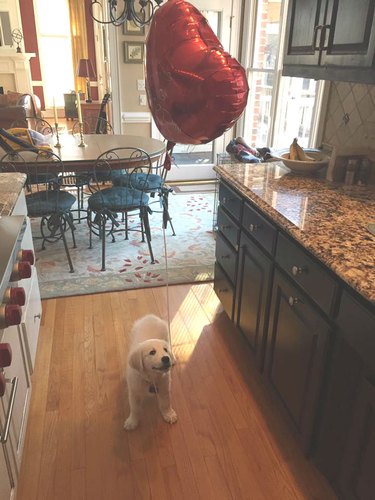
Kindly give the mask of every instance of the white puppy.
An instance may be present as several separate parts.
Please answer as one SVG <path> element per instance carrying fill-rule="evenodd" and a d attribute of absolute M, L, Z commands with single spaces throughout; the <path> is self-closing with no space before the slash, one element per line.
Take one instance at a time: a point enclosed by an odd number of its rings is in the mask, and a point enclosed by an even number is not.
<path fill-rule="evenodd" d="M 175 361 L 168 338 L 168 324 L 154 315 L 148 315 L 135 322 L 131 331 L 130 348 L 128 359 L 127 375 L 128 393 L 130 408 L 130 414 L 124 424 L 125 430 L 133 430 L 138 426 L 143 400 L 151 391 L 157 394 L 160 412 L 167 423 L 174 423 L 178 418 L 171 406 L 170 397 L 171 380 L 170 371 L 172 365 Z"/>

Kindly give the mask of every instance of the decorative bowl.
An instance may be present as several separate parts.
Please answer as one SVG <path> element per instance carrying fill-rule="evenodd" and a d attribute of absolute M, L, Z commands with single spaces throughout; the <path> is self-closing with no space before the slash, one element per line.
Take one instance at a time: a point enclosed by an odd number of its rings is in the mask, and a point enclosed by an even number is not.
<path fill-rule="evenodd" d="M 295 173 L 300 174 L 308 174 L 316 171 L 329 164 L 329 157 L 319 151 L 306 149 L 308 150 L 304 150 L 307 155 L 313 159 L 310 161 L 291 160 L 289 157 L 289 152 L 282 153 L 278 156 L 273 155 L 273 158 L 281 160 L 284 164 L 286 166 Z"/>

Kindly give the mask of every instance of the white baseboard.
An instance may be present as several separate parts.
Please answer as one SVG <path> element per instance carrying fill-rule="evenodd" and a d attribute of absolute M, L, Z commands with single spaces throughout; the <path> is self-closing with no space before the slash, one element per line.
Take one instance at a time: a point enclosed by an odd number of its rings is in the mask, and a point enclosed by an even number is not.
<path fill-rule="evenodd" d="M 207 180 L 216 179 L 216 173 L 213 169 L 213 165 L 187 165 L 177 166 L 172 164 L 172 169 L 168 172 L 167 181 L 188 181 Z"/>
<path fill-rule="evenodd" d="M 151 123 L 151 113 L 149 112 L 122 112 L 121 115 L 121 119 L 122 123 Z"/>

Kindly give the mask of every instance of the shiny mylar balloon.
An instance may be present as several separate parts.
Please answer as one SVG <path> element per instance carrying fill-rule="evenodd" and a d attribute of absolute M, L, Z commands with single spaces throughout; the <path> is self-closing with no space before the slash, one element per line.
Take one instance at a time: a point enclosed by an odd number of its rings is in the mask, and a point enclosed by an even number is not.
<path fill-rule="evenodd" d="M 151 112 L 159 130 L 167 140 L 185 144 L 201 144 L 206 143 L 220 136 L 235 123 L 245 108 L 249 89 L 244 68 L 226 52 L 202 15 L 195 7 L 183 0 L 170 0 L 156 11 L 149 32 L 146 44 L 146 91 Z"/>

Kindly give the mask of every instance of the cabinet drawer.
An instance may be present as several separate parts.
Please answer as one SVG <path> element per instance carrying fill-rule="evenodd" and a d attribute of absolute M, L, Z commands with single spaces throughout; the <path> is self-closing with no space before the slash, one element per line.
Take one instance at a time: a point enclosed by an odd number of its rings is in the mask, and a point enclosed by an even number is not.
<path fill-rule="evenodd" d="M 216 243 L 216 260 L 221 266 L 233 284 L 235 283 L 237 254 L 228 243 L 224 239 L 222 235 L 218 232 Z"/>
<path fill-rule="evenodd" d="M 32 283 L 28 301 L 24 313 L 24 317 L 21 326 L 26 353 L 29 372 L 31 374 L 33 373 L 34 369 L 35 360 L 38 340 L 42 310 L 39 288 L 36 273 L 32 279 Z"/>
<path fill-rule="evenodd" d="M 285 272 L 297 283 L 301 286 L 304 290 L 322 309 L 325 313 L 330 314 L 338 289 L 338 285 L 323 267 L 298 246 L 282 234 L 280 234 L 277 242 L 276 261 Z"/>
<path fill-rule="evenodd" d="M 214 289 L 225 311 L 231 320 L 232 318 L 233 314 L 233 307 L 234 291 L 232 286 L 219 264 L 215 263 Z"/>
<path fill-rule="evenodd" d="M 236 250 L 238 249 L 239 233 L 239 227 L 232 218 L 227 215 L 220 206 L 218 209 L 218 228 L 219 230 L 233 246 Z"/>
<path fill-rule="evenodd" d="M 242 200 L 240 196 L 227 186 L 221 182 L 219 192 L 219 197 L 220 205 L 226 209 L 237 221 L 240 221 L 241 215 Z"/>
<path fill-rule="evenodd" d="M 250 233 L 253 238 L 269 253 L 272 255 L 274 252 L 276 242 L 277 232 L 276 228 L 269 222 L 255 209 L 246 203 L 244 205 L 243 220 L 242 225 L 245 230 Z"/>

